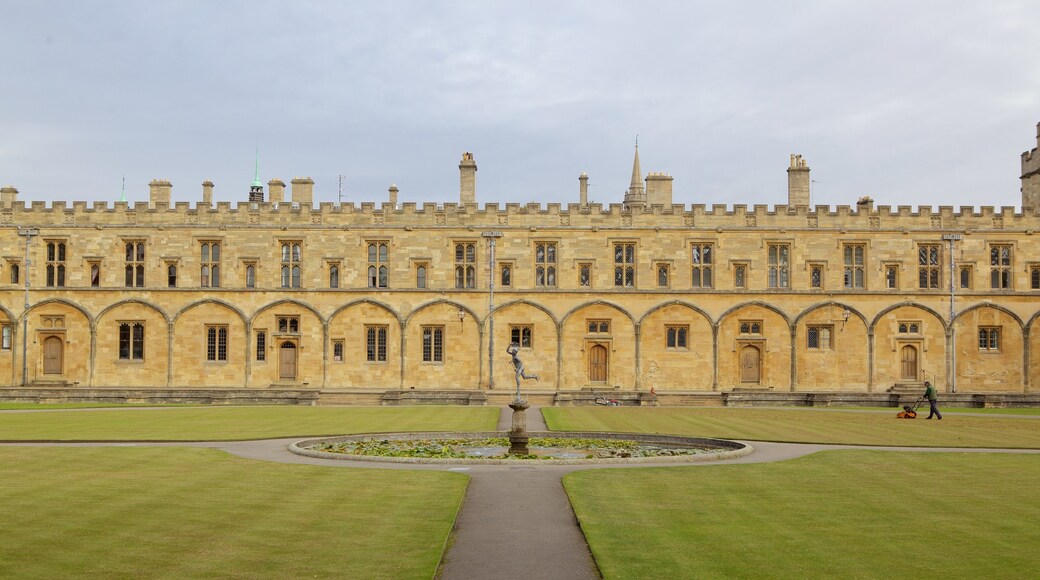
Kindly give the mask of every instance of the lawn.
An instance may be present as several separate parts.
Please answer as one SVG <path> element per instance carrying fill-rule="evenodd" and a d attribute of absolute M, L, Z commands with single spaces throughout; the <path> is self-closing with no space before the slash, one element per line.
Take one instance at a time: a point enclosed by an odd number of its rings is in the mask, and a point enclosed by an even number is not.
<path fill-rule="evenodd" d="M 173 441 L 240 440 L 268 438 L 399 431 L 478 431 L 495 429 L 499 413 L 499 408 L 440 406 L 416 407 L 305 407 L 290 406 L 268 407 L 245 406 L 241 407 L 187 407 L 136 409 L 130 408 L 69 411 L 12 412 L 0 414 L 0 440 L 13 441 L 48 440 L 79 441 Z"/>
<path fill-rule="evenodd" d="M 580 471 L 565 475 L 564 484 L 604 578 L 1035 578 L 1040 567 L 1040 525 L 1040 455 L 884 452 L 860 450 L 823 452 L 791 461 L 765 464 Z"/>
<path fill-rule="evenodd" d="M 890 414 L 813 409 L 684 408 L 596 407 L 564 408 L 554 407 L 541 409 L 548 426 L 551 430 L 580 431 L 645 432 L 749 440 L 834 444 L 898 446 L 1013 448 L 1040 448 L 1040 420 L 1031 417 L 1017 418 L 996 415 L 983 417 L 948 414 L 942 421 L 926 420 L 921 416 L 914 420 L 896 419 L 894 409 Z"/>
<path fill-rule="evenodd" d="M 445 472 L 331 468 L 248 461 L 213 450 L 186 448 L 46 448 L 0 447 L 0 505 L 5 523 L 0 530 L 0 578 L 30 578 L 432 578 L 467 486 L 466 476 Z"/>

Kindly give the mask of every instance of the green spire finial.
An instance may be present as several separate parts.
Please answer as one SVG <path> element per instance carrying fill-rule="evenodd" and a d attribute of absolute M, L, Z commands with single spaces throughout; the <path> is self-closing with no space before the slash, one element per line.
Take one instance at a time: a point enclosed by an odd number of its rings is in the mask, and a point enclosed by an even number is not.
<path fill-rule="evenodd" d="M 253 187 L 263 187 L 259 177 L 259 141 L 257 140 L 256 150 L 255 171 L 255 175 L 252 184 Z"/>

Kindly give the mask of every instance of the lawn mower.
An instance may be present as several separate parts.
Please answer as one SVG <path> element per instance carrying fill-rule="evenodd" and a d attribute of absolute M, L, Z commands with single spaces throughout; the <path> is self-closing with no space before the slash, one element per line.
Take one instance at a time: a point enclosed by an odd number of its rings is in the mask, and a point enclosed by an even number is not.
<path fill-rule="evenodd" d="M 923 397 L 919 397 L 912 405 L 907 405 L 903 406 L 903 411 L 897 413 L 897 418 L 908 419 L 913 419 L 917 417 L 917 410 L 923 402 Z"/>

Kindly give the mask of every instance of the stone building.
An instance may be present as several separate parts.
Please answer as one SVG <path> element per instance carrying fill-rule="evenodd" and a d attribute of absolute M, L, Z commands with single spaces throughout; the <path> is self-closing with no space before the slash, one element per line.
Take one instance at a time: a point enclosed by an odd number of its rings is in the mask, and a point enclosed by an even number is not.
<path fill-rule="evenodd" d="M 514 383 L 504 346 L 518 341 L 525 364 L 541 376 L 536 389 L 558 395 L 592 389 L 661 394 L 740 391 L 882 393 L 899 384 L 914 390 L 927 379 L 948 393 L 1030 393 L 1040 381 L 1040 332 L 1032 331 L 1040 309 L 1040 155 L 1037 148 L 1022 155 L 1022 208 L 876 206 L 866 197 L 852 207 L 810 206 L 810 167 L 800 155 L 791 156 L 787 205 L 685 206 L 672 204 L 672 176 L 641 171 L 637 147 L 631 183 L 622 204 L 588 203 L 586 174 L 580 175 L 578 204 L 477 204 L 475 156 L 465 152 L 460 163 L 460 204 L 399 203 L 394 185 L 385 203 L 312 204 L 314 181 L 304 177 L 285 182 L 255 180 L 240 204 L 212 203 L 213 183 L 203 182 L 200 203 L 173 202 L 171 182 L 152 180 L 149 203 L 24 202 L 12 186 L 0 189 L 0 386 L 83 388 L 310 388 L 331 392 L 434 391 L 509 392 Z"/>

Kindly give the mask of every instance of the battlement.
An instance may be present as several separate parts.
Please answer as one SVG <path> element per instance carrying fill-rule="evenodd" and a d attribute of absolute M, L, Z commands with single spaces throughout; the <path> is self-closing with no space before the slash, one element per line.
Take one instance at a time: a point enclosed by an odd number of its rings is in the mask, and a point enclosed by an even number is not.
<path fill-rule="evenodd" d="M 1037 147 L 1029 151 L 1023 152 L 1021 155 L 1022 180 L 1034 175 L 1040 174 L 1040 122 L 1037 125 Z"/>
<path fill-rule="evenodd" d="M 461 228 L 514 227 L 546 229 L 599 228 L 636 229 L 682 228 L 691 229 L 786 230 L 1017 230 L 1030 231 L 1040 229 L 1040 216 L 1030 211 L 1017 211 L 1015 207 L 929 206 L 833 206 L 716 204 L 712 205 L 655 204 L 642 207 L 617 203 L 609 204 L 509 203 L 505 204 L 447 203 L 332 202 L 310 203 L 225 202 L 192 204 L 188 202 L 71 202 L 17 201 L 0 211 L 0 225 L 50 227 L 134 227 L 297 228 Z"/>

